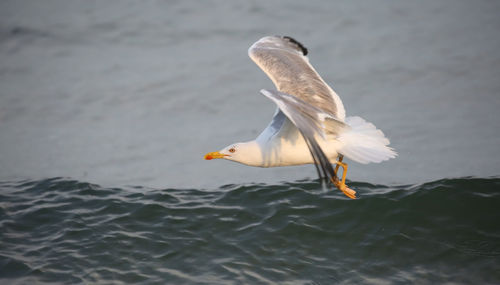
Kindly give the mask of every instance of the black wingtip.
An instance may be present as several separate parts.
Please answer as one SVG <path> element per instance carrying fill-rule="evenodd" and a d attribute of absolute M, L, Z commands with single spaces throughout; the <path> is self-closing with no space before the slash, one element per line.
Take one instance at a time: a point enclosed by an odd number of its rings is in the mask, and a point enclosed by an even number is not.
<path fill-rule="evenodd" d="M 308 51 L 306 47 L 302 44 L 293 38 L 288 36 L 283 36 L 284 39 L 286 39 L 292 43 L 296 44 L 301 50 L 304 56 L 306 56 L 308 53 Z"/>

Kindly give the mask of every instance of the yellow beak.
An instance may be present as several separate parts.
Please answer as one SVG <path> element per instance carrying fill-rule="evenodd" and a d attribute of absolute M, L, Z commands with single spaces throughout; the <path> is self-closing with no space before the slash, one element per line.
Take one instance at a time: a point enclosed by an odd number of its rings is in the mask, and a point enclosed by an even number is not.
<path fill-rule="evenodd" d="M 219 153 L 218 151 L 214 152 L 210 152 L 205 155 L 204 158 L 206 160 L 219 159 L 229 155 Z"/>

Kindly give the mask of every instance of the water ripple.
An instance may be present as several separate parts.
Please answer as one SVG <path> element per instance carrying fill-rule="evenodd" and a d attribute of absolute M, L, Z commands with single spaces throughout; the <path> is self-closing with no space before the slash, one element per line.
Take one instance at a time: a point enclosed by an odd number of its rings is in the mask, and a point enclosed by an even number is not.
<path fill-rule="evenodd" d="M 492 283 L 500 278 L 496 269 L 500 266 L 500 230 L 498 226 L 500 199 L 500 178 L 482 179 L 474 178 L 444 179 L 418 185 L 387 186 L 350 182 L 363 196 L 357 200 L 346 199 L 336 191 L 323 191 L 316 181 L 302 181 L 277 185 L 228 185 L 212 190 L 187 189 L 107 188 L 92 184 L 60 178 L 52 178 L 35 181 L 8 181 L 0 183 L 0 237 L 0 279 L 23 283 L 191 283 L 195 284 L 278 283 L 308 284 L 315 283 L 402 283 L 435 280 L 451 280 L 460 283 L 460 278 L 477 283 Z M 467 268 L 458 273 L 455 268 Z"/>

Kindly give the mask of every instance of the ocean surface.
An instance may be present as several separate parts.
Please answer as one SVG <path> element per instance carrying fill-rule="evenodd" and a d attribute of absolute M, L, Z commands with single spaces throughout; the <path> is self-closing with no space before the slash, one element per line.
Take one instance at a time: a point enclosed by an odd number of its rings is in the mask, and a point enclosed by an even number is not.
<path fill-rule="evenodd" d="M 500 284 L 500 150 L 500 1 L 436 0 L 287 1 L 63 0 L 1 0 L 0 5 L 0 284 L 443 284 Z M 203 155 L 233 143 L 255 138 L 270 121 L 276 106 L 258 92 L 261 88 L 274 89 L 272 82 L 247 56 L 248 47 L 265 35 L 288 35 L 307 46 L 311 63 L 342 100 L 348 116 L 360 116 L 382 129 L 399 156 L 384 163 L 363 165 L 349 161 L 348 184 L 362 195 L 352 202 L 337 191 L 320 187 L 313 165 L 277 168 L 255 168 L 219 160 L 203 161 Z"/>
<path fill-rule="evenodd" d="M 358 200 L 350 200 L 337 191 L 322 189 L 317 181 L 299 181 L 274 185 L 262 184 L 227 185 L 212 189 L 156 189 L 140 187 L 108 188 L 85 182 L 61 178 L 0 182 L 0 283 L 5 284 L 242 284 L 498 284 L 500 280 L 500 178 L 463 178 L 439 180 L 417 185 L 387 186 L 356 182 L 349 183 L 361 195 Z"/>

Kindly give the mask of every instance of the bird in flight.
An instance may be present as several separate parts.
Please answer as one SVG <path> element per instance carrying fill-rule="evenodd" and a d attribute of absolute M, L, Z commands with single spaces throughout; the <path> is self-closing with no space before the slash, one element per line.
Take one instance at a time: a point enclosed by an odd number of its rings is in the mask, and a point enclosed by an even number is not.
<path fill-rule="evenodd" d="M 396 153 L 389 145 L 389 141 L 382 132 L 372 124 L 357 116 L 347 117 L 341 99 L 325 82 L 311 65 L 307 56 L 308 51 L 301 43 L 290 37 L 284 36 L 266 36 L 257 41 L 249 48 L 248 53 L 251 59 L 265 72 L 275 85 L 276 90 L 261 89 L 261 93 L 274 102 L 277 106 L 274 116 L 269 124 L 256 139 L 245 142 L 233 143 L 219 151 L 207 153 L 204 158 L 208 160 L 215 159 L 225 159 L 256 167 L 271 167 L 314 164 L 321 180 L 331 182 L 349 198 L 356 199 L 356 192 L 345 184 L 348 165 L 343 159 L 346 157 L 354 161 L 365 164 L 371 162 L 378 163 L 396 157 Z M 338 174 L 342 166 L 342 177 Z"/>

